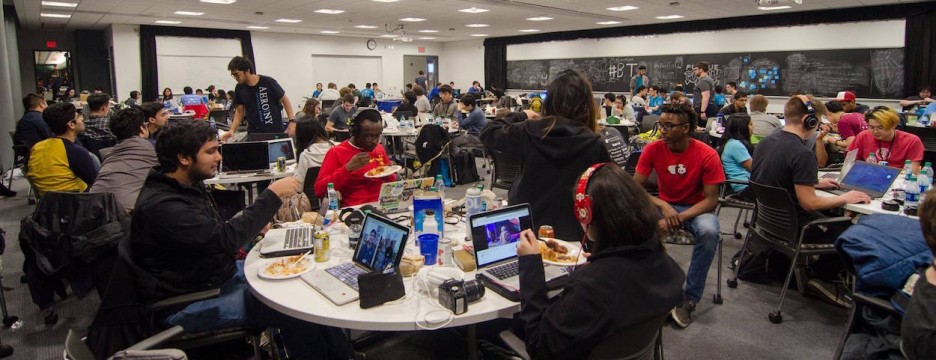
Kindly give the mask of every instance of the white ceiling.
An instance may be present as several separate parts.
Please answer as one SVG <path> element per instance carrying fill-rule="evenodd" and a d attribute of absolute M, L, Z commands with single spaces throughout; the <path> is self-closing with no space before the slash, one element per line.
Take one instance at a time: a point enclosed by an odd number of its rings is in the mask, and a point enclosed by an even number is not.
<path fill-rule="evenodd" d="M 719 18 L 764 14 L 917 2 L 923 0 L 804 0 L 802 5 L 790 4 L 794 8 L 775 11 L 760 11 L 752 0 L 679 0 L 677 4 L 666 0 L 406 0 L 388 3 L 365 0 L 239 0 L 231 5 L 202 3 L 197 0 L 55 0 L 63 2 L 78 2 L 77 9 L 43 6 L 40 0 L 12 0 L 19 20 L 26 29 L 74 30 L 81 29 L 101 30 L 112 24 L 153 24 L 157 20 L 181 21 L 177 26 L 243 30 L 248 26 L 269 26 L 268 32 L 318 34 L 322 31 L 340 31 L 339 36 L 376 37 L 386 34 L 385 25 L 405 24 L 406 35 L 413 37 L 429 36 L 440 42 L 473 39 L 472 34 L 486 34 L 490 37 L 524 35 L 518 30 L 533 29 L 548 32 Z M 621 12 L 608 11 L 606 7 L 633 5 L 640 9 Z M 40 13 L 72 14 L 70 19 L 40 17 Z M 314 13 L 319 9 L 334 9 L 345 10 L 343 14 L 333 15 Z M 475 14 L 456 11 L 472 7 L 483 8 L 491 11 Z M 659 20 L 654 17 L 674 14 L 683 15 L 681 20 Z M 422 22 L 408 23 L 397 20 L 405 17 L 418 17 L 428 19 Z M 202 16 L 174 15 L 175 11 L 205 12 Z M 530 21 L 524 19 L 534 16 L 547 16 L 555 19 L 547 21 Z M 279 18 L 300 19 L 298 24 L 276 23 Z M 595 22 L 610 20 L 622 21 L 619 25 L 599 25 Z M 476 23 L 490 24 L 483 28 L 469 28 L 464 25 Z M 357 29 L 355 25 L 374 25 L 377 29 Z M 437 30 L 439 33 L 419 33 L 418 30 Z"/>

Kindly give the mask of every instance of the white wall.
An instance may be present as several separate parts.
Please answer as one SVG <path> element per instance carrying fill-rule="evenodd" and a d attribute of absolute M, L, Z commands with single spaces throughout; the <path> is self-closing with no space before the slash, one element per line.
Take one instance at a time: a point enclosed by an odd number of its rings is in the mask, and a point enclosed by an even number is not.
<path fill-rule="evenodd" d="M 456 88 L 466 91 L 470 87 L 473 81 L 478 81 L 484 84 L 484 51 L 483 40 L 469 40 L 465 41 L 447 42 L 442 44 L 442 54 L 440 57 L 440 81 L 446 84 L 454 80 Z M 502 88 L 505 84 L 499 84 Z"/>
<path fill-rule="evenodd" d="M 105 41 L 108 46 L 113 46 L 114 51 L 113 62 L 116 86 L 115 93 L 125 95 L 135 90 L 140 91 L 142 87 L 142 77 L 140 49 L 139 27 L 135 25 L 112 24 L 105 32 Z"/>
<path fill-rule="evenodd" d="M 343 79 L 313 79 L 312 55 L 361 56 L 381 56 L 382 79 L 372 79 L 380 84 L 380 88 L 387 93 L 397 94 L 405 82 L 403 75 L 404 67 L 403 55 L 441 55 L 441 45 L 437 43 L 396 43 L 383 39 L 377 39 L 377 48 L 372 51 L 366 48 L 366 38 L 359 38 L 252 32 L 252 40 L 256 59 L 257 73 L 275 78 L 284 89 L 295 107 L 302 105 L 302 97 L 311 95 L 317 82 L 323 83 L 334 82 L 341 87 L 349 83 Z M 418 53 L 418 47 L 425 47 L 425 53 Z M 356 84 L 360 90 L 365 84 Z"/>
<path fill-rule="evenodd" d="M 214 85 L 219 89 L 232 91 L 236 83 L 227 67 L 231 59 L 242 54 L 241 42 L 237 39 L 221 39 L 163 36 L 156 36 L 157 67 L 159 76 L 158 87 L 161 93 L 164 88 L 171 88 L 175 95 L 183 95 L 183 88 L 189 86 L 195 89 L 206 89 L 210 85 Z"/>

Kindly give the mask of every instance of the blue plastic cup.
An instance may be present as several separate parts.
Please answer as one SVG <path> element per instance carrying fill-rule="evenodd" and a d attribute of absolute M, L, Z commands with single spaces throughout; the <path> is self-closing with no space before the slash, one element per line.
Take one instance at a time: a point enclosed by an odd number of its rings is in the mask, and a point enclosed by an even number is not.
<path fill-rule="evenodd" d="M 437 261 L 438 249 L 439 236 L 436 234 L 422 234 L 418 236 L 420 251 L 421 255 L 425 257 L 425 265 L 429 266 L 436 265 Z"/>

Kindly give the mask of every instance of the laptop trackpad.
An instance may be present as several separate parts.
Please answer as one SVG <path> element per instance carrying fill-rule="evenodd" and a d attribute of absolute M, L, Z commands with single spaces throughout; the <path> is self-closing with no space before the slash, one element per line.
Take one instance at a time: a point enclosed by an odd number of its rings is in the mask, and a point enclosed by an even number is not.
<path fill-rule="evenodd" d="M 359 299 L 359 293 L 324 270 L 316 270 L 301 276 L 303 280 L 331 301 L 337 305 L 344 305 Z"/>

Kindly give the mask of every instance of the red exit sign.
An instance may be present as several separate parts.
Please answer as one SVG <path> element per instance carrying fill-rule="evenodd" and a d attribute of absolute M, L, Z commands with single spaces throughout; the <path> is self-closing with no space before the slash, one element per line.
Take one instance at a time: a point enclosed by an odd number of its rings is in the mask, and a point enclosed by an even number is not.
<path fill-rule="evenodd" d="M 56 48 L 57 46 L 57 42 L 52 40 L 47 40 L 46 43 L 46 47 L 52 49 Z"/>

